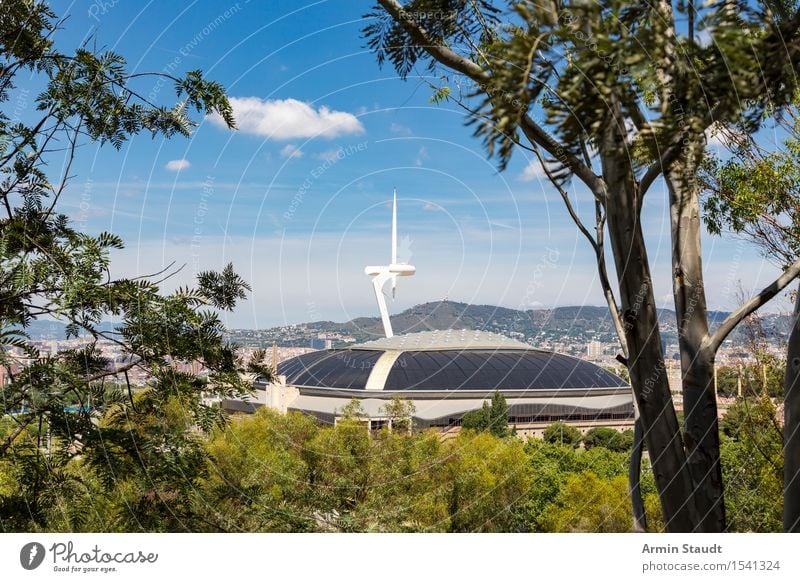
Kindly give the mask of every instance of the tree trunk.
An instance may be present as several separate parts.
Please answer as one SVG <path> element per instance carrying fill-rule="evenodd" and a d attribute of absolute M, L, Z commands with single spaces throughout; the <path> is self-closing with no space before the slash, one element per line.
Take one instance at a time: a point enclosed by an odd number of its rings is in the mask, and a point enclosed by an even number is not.
<path fill-rule="evenodd" d="M 605 197 L 609 229 L 620 292 L 623 322 L 629 355 L 628 365 L 656 483 L 668 532 L 689 532 L 695 530 L 699 521 L 693 498 L 693 487 L 680 437 L 680 432 L 668 385 L 648 259 L 639 217 L 641 206 L 630 163 L 627 145 L 620 129 L 625 126 L 614 122 L 608 124 L 601 149 L 603 176 L 606 186 Z M 612 114 L 619 118 L 618 105 L 611 102 Z"/>
<path fill-rule="evenodd" d="M 670 203 L 672 243 L 673 290 L 681 358 L 684 423 L 684 440 L 690 471 L 695 488 L 695 501 L 700 519 L 699 531 L 720 532 L 725 530 L 725 517 L 721 466 L 720 461 L 718 420 L 714 379 L 714 351 L 704 346 L 708 333 L 707 307 L 702 268 L 701 245 L 701 217 L 697 191 L 681 177 L 680 164 L 675 164 L 667 179 Z"/>
<path fill-rule="evenodd" d="M 640 486 L 641 474 L 641 462 L 644 445 L 644 432 L 642 428 L 638 406 L 635 406 L 634 440 L 630 458 L 628 476 L 628 487 L 631 499 L 634 532 L 647 532 L 647 525 L 646 514 Z M 607 272 L 604 248 L 603 225 L 598 216 L 597 225 L 597 239 L 595 247 L 598 271 L 601 285 L 618 338 L 623 358 L 627 367 L 628 351 L 625 330 Z M 632 386 L 632 391 L 635 400 L 636 390 Z"/>
<path fill-rule="evenodd" d="M 788 340 L 785 383 L 784 412 L 784 509 L 783 515 L 784 531 L 789 532 L 800 533 L 800 289 L 798 289 L 793 316 L 792 326 Z"/>

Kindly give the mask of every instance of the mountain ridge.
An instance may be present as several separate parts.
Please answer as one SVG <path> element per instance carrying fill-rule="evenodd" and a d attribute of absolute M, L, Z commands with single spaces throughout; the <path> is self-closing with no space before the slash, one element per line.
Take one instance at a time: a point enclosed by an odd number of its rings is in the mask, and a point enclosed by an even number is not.
<path fill-rule="evenodd" d="M 552 342 L 566 342 L 585 343 L 592 340 L 611 343 L 616 342 L 616 333 L 606 306 L 566 306 L 550 308 L 522 310 L 484 304 L 471 304 L 454 301 L 444 300 L 420 304 L 390 316 L 394 332 L 398 334 L 447 329 L 470 329 L 491 331 L 533 343 Z M 278 333 L 291 334 L 290 330 L 296 330 L 298 340 L 327 334 L 353 337 L 358 342 L 383 337 L 383 328 L 379 317 L 361 316 L 345 322 L 315 321 L 293 326 L 283 326 L 263 330 L 266 339 L 279 340 Z M 658 313 L 661 331 L 665 344 L 677 342 L 677 327 L 675 311 L 668 309 L 659 309 Z M 768 332 L 779 334 L 788 332 L 788 317 L 778 314 L 764 314 L 763 321 Z M 730 312 L 713 310 L 709 312 L 709 321 L 713 330 Z M 233 335 L 247 334 L 246 330 L 232 330 Z"/>

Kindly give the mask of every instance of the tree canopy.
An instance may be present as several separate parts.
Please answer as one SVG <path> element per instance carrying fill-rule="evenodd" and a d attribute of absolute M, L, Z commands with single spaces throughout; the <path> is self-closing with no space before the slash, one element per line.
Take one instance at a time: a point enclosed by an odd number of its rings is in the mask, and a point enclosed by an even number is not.
<path fill-rule="evenodd" d="M 118 502 L 137 509 L 123 522 L 132 529 L 190 528 L 184 511 L 192 485 L 203 469 L 203 450 L 197 434 L 225 423 L 224 415 L 212 403 L 215 398 L 244 394 L 252 390 L 241 374 L 249 370 L 269 373 L 258 356 L 247 368 L 225 338 L 219 312 L 232 309 L 250 287 L 229 265 L 220 272 L 200 272 L 195 287 L 163 293 L 159 285 L 174 269 L 148 277 L 120 278 L 111 277 L 111 251 L 123 248 L 124 243 L 115 233 L 86 234 L 61 210 L 76 159 L 87 142 L 118 149 L 133 135 L 188 136 L 196 124 L 191 113 L 218 114 L 233 128 L 232 109 L 221 85 L 192 70 L 179 77 L 163 73 L 129 72 L 124 57 L 113 52 L 94 52 L 87 43 L 68 54 L 57 49 L 52 39 L 61 22 L 45 2 L 15 0 L 4 2 L 0 25 L 0 104 L 15 98 L 20 77 L 37 79 L 42 84 L 31 119 L 12 119 L 0 112 L 0 362 L 9 380 L 2 388 L 0 458 L 6 470 L 0 513 L 3 529 L 54 527 L 80 528 L 92 508 L 84 493 L 97 487 L 115 488 L 115 497 L 99 503 L 104 506 Z M 42 317 L 66 323 L 67 338 L 82 338 L 81 347 L 41 353 L 26 334 L 30 323 Z M 139 86 L 147 77 L 167 78 L 174 84 L 174 104 L 157 103 L 144 96 Z M 127 376 L 135 367 L 148 377 L 147 386 L 134 390 Z M 111 362 L 98 348 L 103 341 L 121 352 L 121 361 Z M 195 363 L 208 372 L 202 377 L 184 371 Z M 117 324 L 110 330 L 102 324 L 110 320 Z"/>
<path fill-rule="evenodd" d="M 790 105 L 798 89 L 796 70 L 800 56 L 800 12 L 793 3 L 726 1 L 708 3 L 604 1 L 596 2 L 470 2 L 443 0 L 378 0 L 363 32 L 380 65 L 389 62 L 403 79 L 414 71 L 425 69 L 435 102 L 451 101 L 463 109 L 487 153 L 503 170 L 515 151 L 537 160 L 563 201 L 567 212 L 594 251 L 601 286 L 618 333 L 623 360 L 627 362 L 648 451 L 655 465 L 666 525 L 673 531 L 724 531 L 726 524 L 713 372 L 715 354 L 731 331 L 750 314 L 774 297 L 800 274 L 800 260 L 794 260 L 774 282 L 746 301 L 715 329 L 710 330 L 700 245 L 702 222 L 699 173 L 706 156 L 708 132 L 733 126 L 748 136 L 758 130 L 765 116 L 778 115 Z M 643 201 L 658 178 L 666 182 L 671 221 L 672 261 L 670 268 L 681 356 L 685 421 L 680 429 L 666 378 L 651 271 L 641 220 Z M 593 217 L 582 216 L 564 186 L 573 179 L 584 183 L 594 198 Z M 605 233 L 607 229 L 614 261 L 618 291 L 611 285 L 606 265 Z"/>

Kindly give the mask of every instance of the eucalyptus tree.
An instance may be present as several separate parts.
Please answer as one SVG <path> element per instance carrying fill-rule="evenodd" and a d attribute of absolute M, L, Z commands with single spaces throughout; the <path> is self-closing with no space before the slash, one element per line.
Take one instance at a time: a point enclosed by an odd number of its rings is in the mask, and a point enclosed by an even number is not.
<path fill-rule="evenodd" d="M 788 8 L 784 19 L 744 2 L 728 1 L 697 7 L 691 2 L 601 0 L 596 2 L 455 0 L 378 0 L 364 33 L 380 64 L 388 60 L 404 79 L 422 63 L 438 82 L 434 99 L 453 99 L 466 109 L 476 134 L 503 170 L 514 152 L 523 148 L 536 155 L 559 188 L 571 217 L 595 247 L 601 283 L 627 352 L 626 358 L 667 526 L 669 531 L 721 531 L 725 526 L 713 368 L 714 354 L 735 325 L 783 289 L 800 271 L 800 263 L 793 264 L 775 282 L 732 313 L 713 333 L 709 330 L 700 251 L 701 216 L 696 175 L 706 147 L 706 131 L 717 123 L 736 123 L 747 132 L 754 131 L 765 112 L 778 110 L 790 100 L 796 86 L 795 72 L 800 48 L 800 13 Z M 641 221 L 644 196 L 661 177 L 667 184 L 672 227 L 672 277 L 684 376 L 685 429 L 682 439 L 666 377 L 650 266 Z M 595 235 L 586 227 L 562 187 L 572 180 L 582 181 L 595 198 Z M 605 270 L 602 228 L 607 227 L 619 291 L 619 308 Z M 699 42 L 696 28 L 708 36 L 711 42 Z"/>
<path fill-rule="evenodd" d="M 775 129 L 787 135 L 780 148 L 766 149 L 733 126 L 722 129 L 733 154 L 723 161 L 717 154 L 705 160 L 701 174 L 706 193 L 704 201 L 705 220 L 710 232 L 720 235 L 724 232 L 733 232 L 754 243 L 767 259 L 785 270 L 800 258 L 800 120 L 796 103 L 777 122 Z M 785 531 L 800 532 L 800 292 L 796 291 L 794 311 L 787 346 L 784 386 L 784 462 L 783 466 L 784 488 L 783 526 Z"/>
<path fill-rule="evenodd" d="M 218 311 L 232 309 L 250 287 L 228 266 L 222 272 L 200 272 L 196 286 L 164 294 L 159 284 L 169 273 L 137 278 L 111 278 L 111 250 L 123 248 L 123 240 L 109 232 L 93 236 L 81 231 L 61 209 L 82 146 L 91 143 L 119 148 L 131 137 L 140 134 L 169 137 L 190 135 L 195 124 L 191 113 L 218 114 L 233 128 L 233 113 L 222 86 L 193 70 L 181 76 L 127 70 L 124 58 L 112 52 L 96 52 L 84 45 L 69 54 L 58 49 L 52 40 L 61 23 L 45 2 L 11 0 L 3 2 L 0 26 L 0 359 L 9 382 L 2 387 L 2 417 L 8 427 L 0 439 L 0 458 L 11 458 L 24 486 L 16 499 L 4 499 L 3 529 L 15 508 L 36 527 L 48 498 L 47 486 L 62 487 L 80 476 L 66 467 L 85 462 L 101 468 L 109 485 L 138 467 L 142 483 L 153 482 L 157 475 L 179 478 L 191 456 L 193 433 L 224 421 L 219 411 L 200 398 L 236 394 L 250 390 L 239 377 L 242 366 L 234 346 L 226 343 Z M 84 337 L 84 347 L 48 354 L 40 352 L 25 332 L 32 321 L 45 317 L 65 323 L 67 337 Z M 157 80 L 173 82 L 175 102 L 169 106 L 145 96 L 147 84 Z M 14 115 L 8 109 L 28 96 L 28 83 L 41 87 L 33 111 Z M 178 405 L 188 423 L 180 434 L 163 423 L 168 407 Z M 127 379 L 134 368 L 143 371 L 150 380 L 143 393 L 135 395 Z M 97 349 L 100 341 L 112 342 L 124 356 L 122 364 L 113 364 Z M 198 362 L 209 371 L 206 379 L 179 372 L 179 365 Z M 123 390 L 109 390 L 104 381 L 113 376 L 123 379 Z M 101 324 L 109 318 L 121 322 L 113 331 Z M 157 486 L 149 498 L 163 501 Z M 150 462 L 162 469 L 148 473 Z"/>

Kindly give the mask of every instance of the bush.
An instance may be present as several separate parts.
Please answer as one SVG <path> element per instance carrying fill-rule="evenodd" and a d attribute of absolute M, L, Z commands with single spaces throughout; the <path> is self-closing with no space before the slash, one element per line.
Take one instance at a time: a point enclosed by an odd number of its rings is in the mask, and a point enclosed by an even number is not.
<path fill-rule="evenodd" d="M 596 427 L 589 430 L 583 438 L 584 445 L 586 449 L 590 449 L 594 447 L 602 447 L 617 452 L 625 452 L 630 450 L 633 445 L 633 431 L 629 430 L 621 432 L 609 427 Z"/>
<path fill-rule="evenodd" d="M 560 421 L 558 421 L 547 427 L 544 432 L 543 437 L 546 442 L 557 444 L 570 445 L 576 448 L 580 445 L 582 438 L 580 431 L 577 429 Z"/>
<path fill-rule="evenodd" d="M 618 432 L 612 428 L 606 427 L 596 427 L 588 430 L 583 439 L 584 445 L 587 450 L 597 446 L 611 449 L 610 445 L 615 439 Z"/>
<path fill-rule="evenodd" d="M 547 532 L 627 532 L 631 530 L 632 516 L 626 479 L 623 475 L 610 480 L 602 480 L 590 470 L 582 473 L 570 475 L 554 502 L 546 510 L 543 522 Z"/>

